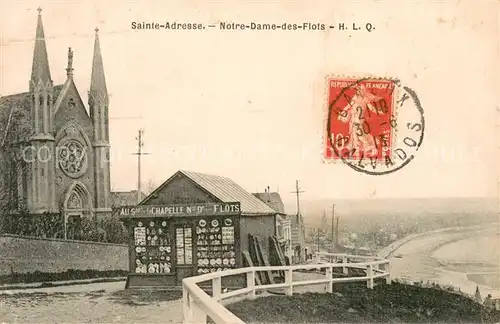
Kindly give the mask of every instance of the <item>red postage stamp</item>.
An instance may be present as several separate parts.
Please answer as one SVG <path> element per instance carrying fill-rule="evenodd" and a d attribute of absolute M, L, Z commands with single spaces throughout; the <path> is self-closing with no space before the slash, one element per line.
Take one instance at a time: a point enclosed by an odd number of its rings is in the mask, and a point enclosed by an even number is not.
<path fill-rule="evenodd" d="M 394 81 L 386 79 L 368 79 L 327 78 L 327 105 L 328 113 L 325 124 L 325 147 L 324 156 L 327 161 L 344 160 L 354 161 L 368 159 L 376 163 L 391 155 L 394 134 L 395 116 L 394 94 L 395 86 Z"/>

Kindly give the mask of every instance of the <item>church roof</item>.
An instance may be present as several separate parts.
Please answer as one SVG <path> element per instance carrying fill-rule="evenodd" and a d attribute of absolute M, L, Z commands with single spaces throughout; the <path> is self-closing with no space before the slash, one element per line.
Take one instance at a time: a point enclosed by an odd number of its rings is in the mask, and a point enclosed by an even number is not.
<path fill-rule="evenodd" d="M 248 216 L 253 215 L 275 215 L 277 212 L 263 202 L 230 179 L 225 177 L 183 170 L 177 172 L 160 186 L 148 197 L 141 202 L 141 204 L 145 202 L 157 192 L 167 185 L 174 178 L 179 174 L 183 175 L 193 181 L 200 187 L 222 202 L 240 202 L 241 213 Z"/>
<path fill-rule="evenodd" d="M 254 197 L 255 196 L 272 208 L 281 214 L 285 214 L 283 201 L 282 200 L 280 195 L 276 192 L 265 192 L 263 193 L 253 193 Z"/>
<path fill-rule="evenodd" d="M 8 131 L 15 125 L 22 126 L 24 131 L 31 129 L 30 116 L 31 103 L 30 92 L 24 92 L 0 97 L 0 146 L 7 144 L 6 142 Z M 61 85 L 53 86 L 54 98 L 57 98 L 63 86 Z M 21 129 L 18 130 L 22 133 Z"/>
<path fill-rule="evenodd" d="M 129 191 L 121 191 L 111 192 L 111 196 L 112 202 L 113 207 L 128 206 L 132 206 L 137 204 L 137 190 L 133 190 Z M 142 193 L 141 197 L 145 197 L 144 193 Z"/>

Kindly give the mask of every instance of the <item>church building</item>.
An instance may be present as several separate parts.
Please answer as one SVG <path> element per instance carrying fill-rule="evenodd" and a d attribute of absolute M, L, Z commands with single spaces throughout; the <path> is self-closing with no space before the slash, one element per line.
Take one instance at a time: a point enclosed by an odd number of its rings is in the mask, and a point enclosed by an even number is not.
<path fill-rule="evenodd" d="M 99 218 L 111 214 L 109 144 L 108 96 L 97 28 L 95 32 L 93 59 L 87 109 L 73 80 L 73 51 L 69 48 L 65 83 L 55 84 L 51 77 L 46 42 L 40 8 L 38 12 L 31 76 L 25 92 L 17 94 L 0 97 L 0 203 L 3 207 L 3 213 L 16 214 L 22 211 L 28 215 L 58 214 L 66 219 L 80 219 L 84 217 Z"/>

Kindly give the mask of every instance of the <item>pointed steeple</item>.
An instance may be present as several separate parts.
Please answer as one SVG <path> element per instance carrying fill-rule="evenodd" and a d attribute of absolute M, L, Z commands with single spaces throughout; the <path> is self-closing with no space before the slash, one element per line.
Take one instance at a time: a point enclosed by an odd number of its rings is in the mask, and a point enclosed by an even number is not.
<path fill-rule="evenodd" d="M 47 51 L 46 45 L 41 14 L 42 9 L 38 7 L 38 19 L 37 23 L 36 34 L 32 67 L 31 82 L 37 83 L 41 81 L 44 85 L 52 81 L 49 67 Z"/>
<path fill-rule="evenodd" d="M 99 30 L 97 27 L 95 30 L 95 36 L 94 51 L 92 69 L 91 78 L 90 93 L 94 95 L 98 94 L 105 97 L 106 101 L 108 95 L 107 90 L 104 71 L 98 32 Z"/>

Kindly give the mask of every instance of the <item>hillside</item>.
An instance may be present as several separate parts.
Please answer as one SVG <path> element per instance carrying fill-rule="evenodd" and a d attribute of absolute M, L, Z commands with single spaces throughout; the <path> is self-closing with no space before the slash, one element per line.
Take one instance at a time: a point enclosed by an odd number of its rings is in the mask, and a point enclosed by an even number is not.
<path fill-rule="evenodd" d="M 247 323 L 392 323 L 497 323 L 500 319 L 500 311 L 486 311 L 483 306 L 462 295 L 441 290 L 394 283 L 393 284 L 376 286 L 373 290 L 368 289 L 362 285 L 350 284 L 339 284 L 335 285 L 336 292 L 332 294 L 310 293 L 298 294 L 291 296 L 274 296 L 262 297 L 255 300 L 244 300 L 227 306 L 233 313 Z"/>
<path fill-rule="evenodd" d="M 497 219 L 496 214 L 498 211 L 498 201 L 495 199 L 483 198 L 421 198 L 417 199 L 337 199 L 305 200 L 301 201 L 301 210 L 305 219 L 306 225 L 313 227 L 321 225 L 321 217 L 324 210 L 329 220 L 331 216 L 332 206 L 335 203 L 335 214 L 340 217 L 343 224 L 357 223 L 364 220 L 369 216 L 374 221 L 380 222 L 393 221 L 401 219 L 442 217 L 445 215 L 462 215 L 464 222 L 468 218 L 479 216 L 492 221 Z M 289 213 L 294 213 L 296 210 L 296 205 L 290 203 L 285 205 L 285 210 Z M 470 219 L 469 222 L 474 220 Z"/>

